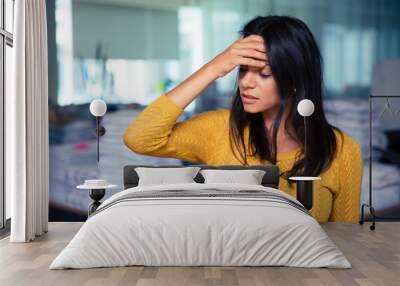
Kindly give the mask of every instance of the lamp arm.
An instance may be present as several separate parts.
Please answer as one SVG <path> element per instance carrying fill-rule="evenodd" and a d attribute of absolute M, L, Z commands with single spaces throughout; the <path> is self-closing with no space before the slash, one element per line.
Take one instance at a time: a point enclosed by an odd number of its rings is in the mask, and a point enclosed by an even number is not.
<path fill-rule="evenodd" d="M 96 129 L 97 145 L 97 164 L 99 164 L 99 136 L 100 138 L 99 131 L 99 118 L 100 117 L 96 116 Z"/>
<path fill-rule="evenodd" d="M 307 139 L 308 135 L 307 124 L 307 116 L 305 116 L 303 117 L 304 121 L 305 134 L 304 137 L 305 135 L 304 146 L 304 170 L 306 169 L 307 159 L 307 154 L 308 156 L 307 149 Z M 303 174 L 304 176 L 304 171 Z"/>

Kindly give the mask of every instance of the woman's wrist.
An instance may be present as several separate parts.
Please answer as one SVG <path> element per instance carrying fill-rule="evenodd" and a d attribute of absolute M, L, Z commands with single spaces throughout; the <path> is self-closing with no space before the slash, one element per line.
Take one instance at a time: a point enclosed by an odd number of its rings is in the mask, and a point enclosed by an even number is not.
<path fill-rule="evenodd" d="M 212 81 L 216 80 L 221 77 L 221 76 L 217 68 L 212 62 L 208 62 L 202 67 L 211 78 Z"/>

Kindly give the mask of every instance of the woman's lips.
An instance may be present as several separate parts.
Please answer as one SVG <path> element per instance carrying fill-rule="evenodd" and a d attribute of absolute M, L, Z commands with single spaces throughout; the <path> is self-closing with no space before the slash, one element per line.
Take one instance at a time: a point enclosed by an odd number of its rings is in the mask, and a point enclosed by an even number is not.
<path fill-rule="evenodd" d="M 244 94 L 242 94 L 242 96 L 250 99 L 257 99 L 259 98 L 250 95 Z"/>
<path fill-rule="evenodd" d="M 258 100 L 258 98 L 244 94 L 240 95 L 242 96 L 242 99 L 243 103 L 251 103 L 249 104 L 253 103 Z"/>

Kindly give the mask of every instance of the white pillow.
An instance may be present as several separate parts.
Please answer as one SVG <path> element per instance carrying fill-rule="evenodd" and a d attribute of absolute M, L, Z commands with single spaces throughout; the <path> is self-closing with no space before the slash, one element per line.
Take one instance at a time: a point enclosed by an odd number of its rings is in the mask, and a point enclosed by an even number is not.
<path fill-rule="evenodd" d="M 186 167 L 168 168 L 156 167 L 152 168 L 146 167 L 136 167 L 135 170 L 139 177 L 138 186 L 151 185 L 177 184 L 184 183 L 197 183 L 193 180 L 201 168 L 199 167 Z"/>
<path fill-rule="evenodd" d="M 261 170 L 257 170 L 253 169 L 249 170 L 228 170 L 210 169 L 200 170 L 200 174 L 204 177 L 205 181 L 204 183 L 231 183 L 246 184 L 261 185 L 264 176 L 267 171 Z"/>

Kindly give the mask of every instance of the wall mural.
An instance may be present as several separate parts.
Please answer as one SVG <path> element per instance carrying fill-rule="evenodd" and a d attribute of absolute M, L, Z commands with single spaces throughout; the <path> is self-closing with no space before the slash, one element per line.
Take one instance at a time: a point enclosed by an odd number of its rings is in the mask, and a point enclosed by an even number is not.
<path fill-rule="evenodd" d="M 100 4 L 67 0 L 56 0 L 47 2 L 49 53 L 49 119 L 50 153 L 50 221 L 85 220 L 90 200 L 87 190 L 75 188 L 86 180 L 100 178 L 119 186 L 106 192 L 106 198 L 122 189 L 122 168 L 126 164 L 174 165 L 186 165 L 192 163 L 170 158 L 159 158 L 132 153 L 122 142 L 123 131 L 147 106 L 163 93 L 170 90 L 238 38 L 238 32 L 243 24 L 258 14 L 288 14 L 300 18 L 308 24 L 319 44 L 324 62 L 325 94 L 324 102 L 326 115 L 331 124 L 337 126 L 361 143 L 364 163 L 364 173 L 362 185 L 362 202 L 367 202 L 369 186 L 368 173 L 369 145 L 368 128 L 369 94 L 400 94 L 399 80 L 393 77 L 399 74 L 400 47 L 391 43 L 400 42 L 400 23 L 394 9 L 385 9 L 387 4 L 400 6 L 396 1 L 373 8 L 359 1 L 327 1 L 323 4 L 319 1 L 250 1 L 199 1 L 199 5 L 185 6 L 186 1 L 174 1 L 174 7 L 165 7 L 162 1 L 150 1 L 142 8 L 139 4 L 123 6 L 104 1 Z M 400 104 L 390 97 L 390 108 L 385 109 L 385 101 L 374 109 L 375 119 L 373 125 L 373 176 L 374 204 L 379 216 L 400 216 L 399 130 Z M 236 71 L 210 85 L 198 99 L 190 104 L 178 121 L 185 120 L 200 112 L 222 108 L 229 108 L 236 81 Z M 100 163 L 96 162 L 97 150 L 95 117 L 89 113 L 89 103 L 96 98 L 103 99 L 107 104 L 107 113 L 101 118 L 101 123 L 106 129 L 106 134 L 100 138 Z M 353 21 L 343 12 L 351 9 L 355 4 L 357 8 L 351 18 L 364 19 L 363 15 L 368 11 L 371 22 Z M 384 27 L 390 27 L 390 34 Z"/>

